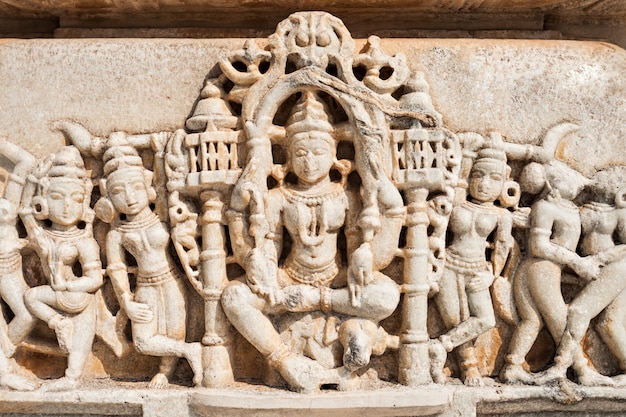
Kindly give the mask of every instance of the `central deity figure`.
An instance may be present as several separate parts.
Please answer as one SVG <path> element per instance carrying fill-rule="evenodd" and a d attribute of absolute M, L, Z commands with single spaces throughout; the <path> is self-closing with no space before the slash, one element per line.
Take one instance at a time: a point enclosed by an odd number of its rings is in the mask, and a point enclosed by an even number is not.
<path fill-rule="evenodd" d="M 222 302 L 226 315 L 239 332 L 261 353 L 295 391 L 311 391 L 323 384 L 338 384 L 339 389 L 350 389 L 357 381 L 355 371 L 369 364 L 371 354 L 382 354 L 387 347 L 397 347 L 398 340 L 386 333 L 378 323 L 393 313 L 399 301 L 400 292 L 397 284 L 377 270 L 377 238 L 394 236 L 396 245 L 404 213 L 402 199 L 377 160 L 371 157 L 368 163 L 377 182 L 377 203 L 380 208 L 375 214 L 363 208 L 358 193 L 348 189 L 345 181 L 332 182 L 330 173 L 333 168 L 348 173 L 336 157 L 336 143 L 327 107 L 315 92 L 303 92 L 286 123 L 286 171 L 296 175 L 297 180 L 281 183 L 264 199 L 244 173 L 233 193 L 229 214 L 231 238 L 236 257 L 239 253 L 246 276 L 232 282 L 225 289 Z M 369 240 L 360 229 L 370 219 L 379 223 L 386 233 L 375 233 Z M 343 227 L 345 231 L 348 267 L 343 267 L 341 254 L 338 246 Z M 283 227 L 291 241 L 290 251 L 282 261 Z M 245 214 L 249 206 L 249 224 Z M 266 220 L 266 232 L 261 225 Z"/>

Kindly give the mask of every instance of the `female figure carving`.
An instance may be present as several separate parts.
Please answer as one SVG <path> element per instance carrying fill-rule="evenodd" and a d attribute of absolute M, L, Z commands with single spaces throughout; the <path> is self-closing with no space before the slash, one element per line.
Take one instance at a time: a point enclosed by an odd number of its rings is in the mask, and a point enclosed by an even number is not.
<path fill-rule="evenodd" d="M 495 326 L 495 317 L 489 289 L 495 276 L 499 276 L 504 267 L 509 252 L 513 244 L 511 233 L 513 218 L 509 211 L 494 204 L 505 191 L 509 170 L 505 154 L 501 150 L 493 148 L 484 148 L 478 152 L 477 158 L 469 174 L 469 199 L 461 204 L 453 207 L 448 227 L 453 234 L 452 243 L 446 248 L 445 269 L 439 283 L 439 291 L 435 296 L 435 301 L 447 330 L 433 345 L 435 352 L 440 351 L 442 345 L 447 353 L 458 347 L 463 380 L 468 385 L 482 385 L 482 378 L 478 369 L 478 363 L 473 343 L 474 339 Z M 487 259 L 485 247 L 492 247 L 491 259 Z M 495 237 L 493 244 L 488 243 L 488 238 L 493 232 Z M 445 354 L 438 358 L 442 368 L 445 361 Z"/>
<path fill-rule="evenodd" d="M 67 146 L 42 163 L 29 178 L 24 193 L 24 208 L 21 214 L 29 239 L 36 248 L 49 284 L 28 289 L 25 294 L 26 304 L 33 315 L 47 323 L 55 332 L 61 349 L 68 354 L 68 365 L 64 377 L 43 386 L 48 390 L 65 390 L 77 387 L 90 353 L 95 332 L 95 293 L 103 283 L 103 276 L 99 253 L 99 247 L 92 234 L 93 213 L 89 206 L 91 191 L 91 181 L 76 147 Z M 42 223 L 45 219 L 50 224 Z"/>
<path fill-rule="evenodd" d="M 561 292 L 561 277 L 563 269 L 567 266 L 585 280 L 597 279 L 600 272 L 600 261 L 593 257 L 580 257 L 576 251 L 581 232 L 581 220 L 578 208 L 572 201 L 589 181 L 581 174 L 559 161 L 553 160 L 543 166 L 533 162 L 526 166 L 521 178 L 528 178 L 530 187 L 542 192 L 541 198 L 532 206 L 530 218 L 529 257 L 522 262 L 517 271 L 514 286 L 516 304 L 521 321 L 515 330 L 511 339 L 505 365 L 500 376 L 505 382 L 518 383 L 537 383 L 534 377 L 522 367 L 526 357 L 544 324 L 558 345 L 565 330 L 567 315 L 567 307 Z M 573 358 L 573 366 L 581 383 L 586 385 L 611 384 L 610 378 L 604 377 L 591 368 L 579 349 Z"/>
<path fill-rule="evenodd" d="M 202 379 L 201 346 L 199 342 L 186 343 L 186 292 L 184 284 L 178 274 L 175 263 L 168 251 L 170 237 L 167 226 L 151 209 L 150 204 L 157 196 L 152 184 L 152 173 L 144 168 L 140 157 L 135 149 L 128 142 L 124 133 L 113 133 L 107 142 L 107 148 L 104 154 L 104 174 L 106 178 L 106 200 L 102 200 L 102 207 L 108 206 L 111 214 L 119 214 L 106 238 L 107 270 L 122 308 L 131 320 L 134 346 L 140 353 L 161 357 L 160 369 L 148 385 L 152 388 L 163 388 L 169 383 L 179 357 L 188 359 L 194 373 L 193 384 L 199 385 Z M 131 291 L 125 255 L 126 250 L 135 259 L 138 271 L 135 292 Z"/>
<path fill-rule="evenodd" d="M 371 354 L 381 354 L 387 346 L 398 344 L 377 323 L 392 314 L 399 301 L 399 288 L 391 279 L 373 270 L 372 242 L 360 242 L 356 228 L 360 204 L 358 195 L 346 190 L 345 184 L 330 181 L 330 169 L 338 163 L 335 155 L 336 143 L 331 133 L 333 129 L 325 106 L 313 92 L 304 92 L 287 122 L 287 168 L 298 178 L 295 184 L 285 183 L 270 191 L 265 200 L 255 189 L 255 185 L 243 179 L 233 192 L 230 215 L 231 239 L 247 275 L 232 282 L 223 290 L 222 305 L 227 316 L 236 329 L 261 353 L 295 391 L 311 391 L 326 383 L 339 384 L 340 389 L 346 389 L 348 381 L 355 378 L 354 371 L 368 364 Z M 285 313 L 312 313 L 325 317 L 325 328 L 335 333 L 343 348 L 342 367 L 333 369 L 334 363 L 321 360 L 311 351 L 297 353 L 290 347 L 295 342 L 281 337 L 272 320 Z M 396 236 L 402 223 L 404 209 L 401 198 L 378 164 L 376 174 L 379 181 L 379 204 L 385 208 L 381 222 L 391 236 Z M 342 266 L 337 244 L 340 231 L 345 226 L 349 266 L 346 271 Z M 291 250 L 282 264 L 278 265 L 283 245 L 283 227 L 291 239 Z M 266 219 L 269 226 L 267 232 L 260 231 L 253 215 Z M 251 216 L 249 231 L 243 214 L 249 204 Z M 251 235 L 262 236 L 255 248 Z"/>
<path fill-rule="evenodd" d="M 623 319 L 626 313 L 625 290 L 626 286 L 626 205 L 624 199 L 626 191 L 622 189 L 616 179 L 608 176 L 620 177 L 615 170 L 599 171 L 593 184 L 594 201 L 582 207 L 581 217 L 583 236 L 580 249 L 585 256 L 594 256 L 604 265 L 596 279 L 589 281 L 570 303 L 568 307 L 567 322 L 561 342 L 558 348 L 554 366 L 546 371 L 540 378 L 543 382 L 558 379 L 565 379 L 567 369 L 574 363 L 574 358 L 581 355 L 581 342 L 589 326 L 591 320 L 604 310 L 597 327 L 601 336 L 615 355 L 622 370 L 626 369 L 626 332 Z M 597 384 L 612 385 L 608 379 L 593 380 L 581 378 L 580 382 L 584 384 Z M 616 381 L 621 385 L 626 380 L 622 374 Z"/>

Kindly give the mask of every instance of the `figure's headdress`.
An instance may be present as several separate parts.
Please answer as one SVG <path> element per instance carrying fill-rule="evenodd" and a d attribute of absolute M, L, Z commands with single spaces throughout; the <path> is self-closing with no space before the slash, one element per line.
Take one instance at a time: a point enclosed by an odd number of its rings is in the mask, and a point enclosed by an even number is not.
<path fill-rule="evenodd" d="M 45 199 L 52 179 L 60 179 L 77 182 L 84 187 L 84 191 L 85 195 L 83 211 L 83 219 L 89 222 L 92 218 L 92 212 L 89 205 L 90 201 L 89 195 L 91 194 L 92 186 L 89 172 L 85 167 L 83 160 L 77 148 L 73 146 L 66 146 L 41 164 L 51 164 L 43 177 L 39 179 L 39 183 L 36 195 L 33 198 L 31 203 L 33 207 L 35 217 L 39 220 L 47 219 L 48 213 L 47 203 Z"/>
<path fill-rule="evenodd" d="M 496 147 L 484 147 L 478 151 L 474 164 L 475 165 L 482 163 L 492 163 L 502 165 L 504 170 L 507 175 L 510 170 L 507 165 L 507 158 L 505 153 L 503 150 Z"/>
<path fill-rule="evenodd" d="M 85 168 L 82 158 L 78 149 L 73 146 L 66 146 L 54 155 L 54 158 L 51 166 L 47 174 L 48 178 L 62 177 L 70 179 L 74 179 L 84 181 L 89 177 L 88 171 Z"/>
<path fill-rule="evenodd" d="M 136 174 L 144 179 L 148 193 L 150 201 L 156 200 L 156 192 L 152 186 L 152 181 L 153 173 L 144 167 L 142 159 L 136 149 L 130 144 L 126 135 L 124 132 L 114 132 L 109 137 L 106 142 L 107 148 L 103 155 L 104 166 L 103 171 L 105 179 L 101 179 L 100 186 L 102 197 L 96 204 L 94 209 L 98 218 L 107 223 L 113 222 L 117 215 L 116 211 L 112 203 L 107 196 L 106 184 L 117 176 L 123 181 L 127 179 L 130 175 Z"/>
<path fill-rule="evenodd" d="M 122 132 L 116 132 L 111 135 L 107 141 L 107 148 L 103 155 L 104 167 L 103 169 L 105 177 L 109 177 L 112 173 L 126 169 L 140 169 L 143 173 L 144 169 L 142 160 L 137 151 L 128 141 L 126 135 Z"/>
<path fill-rule="evenodd" d="M 334 146 L 332 118 L 327 105 L 321 100 L 317 94 L 311 91 L 304 91 L 292 111 L 285 125 L 286 135 L 291 143 L 308 138 L 308 133 L 315 132 L 324 133 L 319 137 L 326 140 Z"/>

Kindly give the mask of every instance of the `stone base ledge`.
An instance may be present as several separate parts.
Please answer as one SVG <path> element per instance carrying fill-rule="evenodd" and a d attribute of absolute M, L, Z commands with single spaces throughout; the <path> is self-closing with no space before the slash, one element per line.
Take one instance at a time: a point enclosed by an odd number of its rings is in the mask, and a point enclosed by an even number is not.
<path fill-rule="evenodd" d="M 529 387 L 497 385 L 481 388 L 470 388 L 459 385 L 446 387 L 433 385 L 416 388 L 400 387 L 369 391 L 347 392 L 330 391 L 313 394 L 298 394 L 280 390 L 248 386 L 224 389 L 188 388 L 174 388 L 163 390 L 144 390 L 145 383 L 125 384 L 130 386 L 109 388 L 106 383 L 69 392 L 58 393 L 46 392 L 0 392 L 0 416 L 31 416 L 46 417 L 101 416 L 182 417 L 243 416 L 250 417 L 295 416 L 371 417 L 376 416 L 430 416 L 453 417 L 522 415 L 531 416 L 622 416 L 626 408 L 626 389 L 582 387 L 568 382 L 559 386 Z"/>

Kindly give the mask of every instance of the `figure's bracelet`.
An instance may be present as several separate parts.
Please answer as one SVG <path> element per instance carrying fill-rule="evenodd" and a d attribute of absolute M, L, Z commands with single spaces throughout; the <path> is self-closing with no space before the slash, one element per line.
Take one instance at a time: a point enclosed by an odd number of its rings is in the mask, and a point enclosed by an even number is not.
<path fill-rule="evenodd" d="M 328 287 L 320 287 L 320 305 L 322 312 L 327 313 L 328 313 L 333 310 L 332 309 L 332 289 Z"/>

